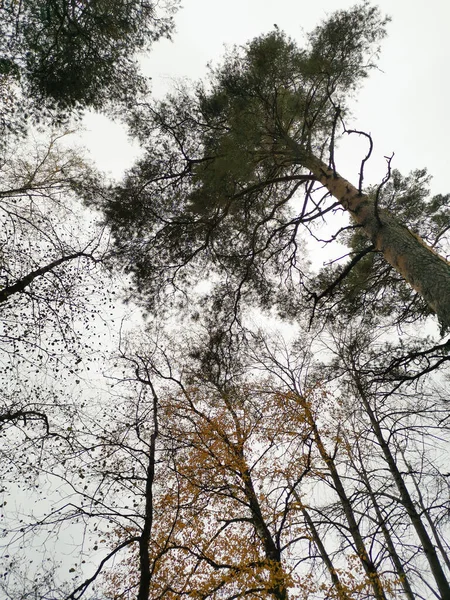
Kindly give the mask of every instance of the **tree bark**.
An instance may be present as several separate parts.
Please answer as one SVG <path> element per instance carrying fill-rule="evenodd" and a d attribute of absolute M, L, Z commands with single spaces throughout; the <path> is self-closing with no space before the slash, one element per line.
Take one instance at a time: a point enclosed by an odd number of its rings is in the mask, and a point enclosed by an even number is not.
<path fill-rule="evenodd" d="M 362 193 L 352 184 L 320 159 L 312 155 L 307 155 L 295 141 L 289 139 L 289 144 L 300 164 L 311 171 L 316 178 L 340 203 L 344 208 L 362 228 L 377 250 L 382 253 L 386 260 L 424 299 L 433 312 L 437 315 L 443 330 L 450 329 L 450 263 L 438 254 L 417 235 L 403 225 L 388 211 L 377 207 L 374 199 Z"/>
<path fill-rule="evenodd" d="M 424 553 L 433 575 L 442 600 L 450 600 L 450 586 L 440 562 L 439 558 L 433 543 L 421 519 L 421 517 L 408 490 L 402 475 L 391 452 L 390 448 L 384 437 L 382 430 L 369 402 L 362 383 L 357 372 L 353 371 L 352 375 L 359 395 L 369 419 L 374 433 L 380 446 L 400 496 L 399 502 L 403 505 L 408 515 L 420 541 Z"/>
<path fill-rule="evenodd" d="M 252 521 L 255 529 L 264 547 L 265 556 L 270 562 L 270 568 L 273 579 L 272 585 L 268 591 L 272 596 L 278 600 L 287 600 L 288 596 L 287 587 L 285 583 L 285 575 L 281 559 L 281 553 L 271 534 L 263 516 L 256 492 L 254 488 L 250 472 L 246 464 L 245 467 L 241 473 L 241 475 L 244 485 L 244 491 L 252 516 Z"/>

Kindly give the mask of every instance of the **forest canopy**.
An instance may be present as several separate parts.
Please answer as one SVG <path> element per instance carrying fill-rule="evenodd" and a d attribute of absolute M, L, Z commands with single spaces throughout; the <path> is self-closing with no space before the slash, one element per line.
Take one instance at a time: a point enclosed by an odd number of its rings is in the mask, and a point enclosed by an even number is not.
<path fill-rule="evenodd" d="M 22 127 L 31 119 L 56 121 L 68 119 L 71 113 L 85 109 L 108 110 L 118 106 L 130 106 L 137 96 L 149 92 L 148 80 L 141 73 L 136 55 L 149 49 L 157 39 L 169 36 L 173 28 L 173 16 L 176 6 L 176 0 L 160 3 L 143 0 L 106 0 L 84 1 L 52 0 L 28 0 L 24 2 L 7 0 L 0 6 L 0 66 L 2 113 L 2 128 L 7 132 Z"/>
<path fill-rule="evenodd" d="M 353 227 L 355 249 L 341 271 L 348 272 L 364 257 L 374 265 L 370 273 L 376 290 L 381 276 L 391 278 L 394 297 L 388 300 L 391 311 L 409 295 L 414 313 L 406 316 L 409 320 L 434 311 L 444 330 L 450 325 L 448 293 L 450 268 L 446 258 L 435 253 L 446 233 L 446 197 L 423 201 L 420 221 L 440 223 L 428 244 L 420 237 L 408 211 L 396 214 L 395 205 L 409 203 L 399 198 L 405 185 L 385 187 L 393 176 L 390 161 L 386 178 L 377 187 L 364 191 L 364 168 L 370 154 L 362 159 L 359 180 L 353 184 L 340 175 L 334 159 L 338 138 L 348 132 L 346 117 L 355 90 L 372 67 L 387 21 L 377 9 L 366 4 L 349 11 L 339 11 L 310 34 L 305 50 L 277 30 L 256 39 L 243 48 L 236 48 L 226 56 L 222 65 L 211 70 L 209 81 L 190 90 L 184 89 L 162 101 L 139 107 L 133 114 L 130 125 L 146 148 L 146 155 L 132 169 L 125 180 L 101 205 L 115 237 L 119 260 L 134 277 L 137 286 L 150 309 L 157 302 L 167 302 L 167 292 L 186 291 L 196 273 L 208 272 L 226 285 L 226 295 L 220 289 L 217 295 L 228 297 L 237 312 L 240 297 L 253 294 L 264 307 L 284 304 L 284 298 L 278 299 L 279 281 L 288 282 L 290 299 L 306 291 L 313 298 L 322 300 L 338 286 L 331 279 L 322 290 L 316 286 L 316 275 L 308 276 L 302 258 L 301 235 L 318 221 L 334 222 L 336 213 L 347 211 L 351 216 L 350 225 L 333 233 L 332 240 L 340 241 Z M 418 171 L 411 187 L 425 187 Z M 344 279 L 339 272 L 334 279 Z"/>
<path fill-rule="evenodd" d="M 330 14 L 309 33 L 295 40 L 276 26 L 243 45 L 230 47 L 201 82 L 182 82 L 163 98 L 153 97 L 137 57 L 173 33 L 176 2 L 49 0 L 45 2 L 6 2 L 0 7 L 1 57 L 0 215 L 2 220 L 0 254 L 0 421 L 3 517 L 0 592 L 8 600 L 254 599 L 375 600 L 450 598 L 448 336 L 450 324 L 449 194 L 431 194 L 429 173 L 415 165 L 403 175 L 388 154 L 385 174 L 376 184 L 366 184 L 367 167 L 374 151 L 372 135 L 352 125 L 355 97 L 375 69 L 390 18 L 368 1 Z M 66 129 L 91 108 L 123 121 L 142 152 L 120 181 L 102 175 Z M 354 181 L 342 176 L 340 144 L 350 134 L 367 142 Z M 330 258 L 325 266 L 311 260 L 311 254 L 325 246 Z"/>

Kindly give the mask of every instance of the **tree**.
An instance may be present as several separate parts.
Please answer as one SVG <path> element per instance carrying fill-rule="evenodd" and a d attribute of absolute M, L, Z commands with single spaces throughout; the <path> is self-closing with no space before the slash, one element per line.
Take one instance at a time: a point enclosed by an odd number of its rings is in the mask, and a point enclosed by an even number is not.
<path fill-rule="evenodd" d="M 311 34 L 305 51 L 277 30 L 229 53 L 208 83 L 191 92 L 183 89 L 161 103 L 137 108 L 130 120 L 149 151 L 119 188 L 109 189 L 75 152 L 64 150 L 57 139 L 27 156 L 4 152 L 0 209 L 4 217 L 0 303 L 4 325 L 2 353 L 4 372 L 0 409 L 4 486 L 40 497 L 33 509 L 16 511 L 9 499 L 3 504 L 5 567 L 1 588 L 13 598 L 160 598 L 314 598 L 331 600 L 448 597 L 450 565 L 448 558 L 448 403 L 434 371 L 448 360 L 448 346 L 417 337 L 392 342 L 392 321 L 402 324 L 427 315 L 434 308 L 405 287 L 403 277 L 419 277 L 419 288 L 427 284 L 411 252 L 397 271 L 382 259 L 382 250 L 394 264 L 406 251 L 400 239 L 423 246 L 409 231 L 417 233 L 433 248 L 445 253 L 448 224 L 448 197 L 428 199 L 426 173 L 417 171 L 406 179 L 390 168 L 382 184 L 363 192 L 365 157 L 355 188 L 337 174 L 335 152 L 340 127 L 349 117 L 349 99 L 371 66 L 366 57 L 384 35 L 385 20 L 366 4 L 349 11 L 340 11 Z M 173 290 L 176 300 L 196 298 L 195 283 L 212 275 L 211 303 L 195 304 L 198 314 L 184 314 L 179 328 L 170 320 L 171 337 L 148 326 L 140 336 L 133 332 L 112 363 L 102 362 L 93 390 L 79 385 L 78 364 L 93 342 L 91 317 L 99 308 L 99 295 L 106 287 L 100 273 L 105 260 L 122 262 L 135 276 L 146 308 L 158 308 L 153 320 L 162 328 L 163 302 Z M 335 234 L 350 247 L 348 263 L 315 275 L 301 262 L 300 229 L 346 208 L 355 219 Z M 247 308 L 255 299 L 264 306 L 292 312 L 305 330 L 294 344 L 278 345 L 245 325 Z M 82 538 L 63 567 L 52 561 L 35 583 L 20 567 L 33 540 L 46 560 L 64 531 Z M 79 200 L 102 207 L 115 234 L 116 248 L 112 255 L 104 231 L 88 227 Z M 64 13 L 56 1 L 43 19 L 66 18 L 90 18 L 103 3 L 76 3 Z M 65 98 L 55 99 L 57 112 L 84 106 L 76 88 L 63 88 Z M 319 311 L 327 293 L 336 304 L 327 313 Z M 318 323 L 302 310 L 312 299 Z M 92 291 L 96 307 L 86 311 L 86 295 Z M 56 58 L 67 57 L 64 48 L 55 46 Z M 99 372 L 109 371 L 106 385 Z"/>
<path fill-rule="evenodd" d="M 64 148 L 64 135 L 53 135 L 48 142 L 30 142 L 21 150 L 12 147 L 4 150 L 1 163 L 2 185 L 0 192 L 0 217 L 2 225 L 1 250 L 0 303 L 3 325 L 2 338 L 2 352 L 18 352 L 18 347 L 33 346 L 45 352 L 44 346 L 51 344 L 54 352 L 61 342 L 64 350 L 78 342 L 73 327 L 75 319 L 83 318 L 85 294 L 80 292 L 100 273 L 108 242 L 103 230 L 93 222 L 93 215 L 83 208 L 81 198 L 100 190 L 102 185 L 99 175 L 76 151 Z M 44 342 L 45 328 L 52 331 Z"/>
<path fill-rule="evenodd" d="M 141 390 L 133 406 L 126 393 L 116 398 L 116 407 L 111 404 L 112 394 L 105 399 L 105 393 L 92 395 L 86 387 L 77 394 L 66 393 L 64 400 L 67 413 L 71 403 L 74 409 L 69 418 L 62 422 L 52 413 L 52 422 L 59 427 L 56 436 L 39 440 L 34 439 L 36 449 L 32 448 L 33 435 L 24 436 L 27 443 L 25 451 L 38 456 L 37 464 L 33 464 L 33 456 L 22 457 L 22 447 L 16 452 L 18 462 L 24 462 L 24 468 L 17 480 L 20 487 L 31 499 L 35 494 L 48 495 L 52 501 L 40 509 L 38 501 L 33 508 L 27 504 L 21 514 L 15 515 L 5 501 L 4 514 L 6 519 L 3 546 L 9 556 L 20 556 L 21 549 L 34 546 L 41 541 L 40 554 L 44 562 L 42 570 L 55 554 L 54 547 L 62 547 L 66 557 L 62 560 L 56 556 L 53 576 L 46 581 L 39 580 L 35 597 L 59 599 L 98 598 L 96 587 L 99 577 L 114 559 L 129 546 L 136 545 L 142 557 L 149 553 L 148 528 L 153 512 L 151 498 L 152 484 L 149 471 L 155 464 L 155 458 L 147 436 L 150 426 L 148 419 L 152 417 L 152 400 L 148 404 L 146 389 Z M 20 573 L 5 561 L 5 578 L 12 589 L 21 585 Z M 114 530 L 120 531 L 121 543 L 105 550 Z M 11 469 L 9 465 L 4 478 L 5 489 L 10 488 L 9 475 Z M 71 531 L 72 542 L 66 547 L 64 541 L 65 531 Z M 32 585 L 27 581 L 26 592 L 31 594 Z M 135 409 L 135 418 L 130 418 L 130 409 Z M 25 445 L 16 432 L 15 439 Z M 146 571 L 141 569 L 143 585 Z M 140 385 L 137 381 L 135 388 L 138 394 Z M 35 568 L 39 568 L 39 561 L 35 558 Z M 140 597 L 148 598 L 148 594 L 141 593 Z"/>
<path fill-rule="evenodd" d="M 322 312 L 320 319 L 333 318 L 331 306 L 339 304 L 339 311 L 349 316 L 359 314 L 387 317 L 399 324 L 409 323 L 422 318 L 431 312 L 423 297 L 419 296 L 404 280 L 394 268 L 386 262 L 360 228 L 351 227 L 340 237 L 350 249 L 349 255 L 351 259 L 345 264 L 338 265 L 334 264 L 322 270 L 316 281 L 311 283 L 311 295 L 314 300 L 314 309 L 329 309 Z M 425 170 L 417 170 L 405 177 L 394 169 L 389 180 L 381 188 L 373 187 L 368 190 L 368 194 L 379 199 L 380 205 L 388 206 L 391 213 L 414 233 L 419 235 L 431 248 L 445 256 L 448 248 L 448 196 L 438 195 L 430 198 L 429 184 L 430 178 Z"/>
<path fill-rule="evenodd" d="M 402 443 L 396 439 L 396 430 L 404 417 L 397 416 L 395 425 L 390 428 L 386 427 L 386 416 L 382 421 L 376 411 L 375 393 L 376 387 L 365 382 L 359 364 L 362 354 L 361 345 L 366 339 L 363 334 L 341 344 L 341 356 L 360 402 L 369 420 L 371 432 L 379 446 L 391 477 L 395 484 L 399 496 L 398 501 L 408 516 L 419 540 L 441 598 L 444 598 L 450 595 L 450 586 L 445 568 L 441 563 L 446 561 L 446 551 L 443 551 L 438 534 L 434 541 L 426 526 L 426 516 L 428 511 L 421 503 L 420 491 L 417 499 L 413 499 L 408 489 L 406 479 L 403 475 L 399 463 L 399 457 L 408 464 L 401 450 Z M 419 427 L 410 425 L 409 427 L 411 435 L 416 434 Z M 425 408 L 419 404 L 415 409 L 415 415 Z M 442 556 L 439 556 L 438 548 L 441 548 Z M 399 406 L 396 411 L 401 414 L 401 410 Z M 412 443 L 408 440 L 406 448 Z M 431 533 L 435 527 L 431 525 Z M 405 407 L 407 412 L 412 409 Z M 383 432 L 386 428 L 388 433 Z M 431 428 L 430 423 L 428 433 Z"/>
<path fill-rule="evenodd" d="M 0 421 L 2 484 L 5 524 L 2 546 L 10 549 L 2 553 L 12 556 L 5 564 L 5 581 L 9 593 L 21 584 L 21 575 L 26 582 L 29 576 L 13 566 L 24 561 L 20 547 L 22 535 L 40 530 L 36 521 L 46 516 L 45 499 L 57 455 L 62 462 L 71 451 L 72 425 L 84 402 L 77 392 L 89 366 L 84 361 L 88 354 L 91 361 L 97 346 L 94 336 L 99 336 L 98 322 L 101 311 L 104 326 L 108 318 L 104 310 L 110 303 L 104 280 L 111 281 L 103 263 L 109 242 L 103 228 L 94 223 L 94 215 L 83 206 L 81 198 L 101 188 L 101 178 L 76 150 L 65 148 L 65 136 L 52 134 L 48 139 L 33 140 L 29 138 L 24 146 L 4 145 L 1 153 L 0 220 L 1 224 L 0 283 Z M 11 496 L 30 499 L 21 516 L 13 515 Z M 83 333 L 90 331 L 95 334 L 88 340 Z M 50 564 L 46 562 L 42 567 L 45 574 Z M 50 573 L 44 579 L 51 583 Z M 31 497 L 36 502 L 33 511 Z M 44 556 L 44 542 L 40 550 Z"/>
<path fill-rule="evenodd" d="M 402 378 L 419 359 L 403 346 L 403 361 L 382 339 L 370 340 L 371 327 L 357 326 L 328 331 L 320 342 L 316 332 L 305 334 L 292 345 L 273 341 L 254 331 L 241 331 L 239 336 L 216 330 L 201 334 L 195 343 L 158 337 L 150 344 L 148 331 L 139 337 L 134 331 L 109 370 L 110 395 L 80 396 L 64 437 L 42 447 L 34 478 L 47 476 L 56 482 L 59 500 L 45 516 L 20 526 L 28 537 L 43 530 L 50 541 L 60 528 L 83 529 L 83 542 L 71 558 L 71 571 L 78 579 L 49 584 L 74 600 L 82 597 L 127 598 L 139 597 L 266 598 L 365 598 L 426 597 L 430 593 L 445 599 L 448 582 L 447 512 L 448 412 L 445 394 L 438 394 L 438 381 Z M 386 354 L 398 362 L 390 380 L 384 376 Z M 327 344 L 327 350 L 318 359 L 316 343 Z M 43 583 L 41 597 L 53 596 Z"/>
<path fill-rule="evenodd" d="M 434 531 L 438 521 L 444 529 L 443 513 L 437 514 L 443 508 L 442 484 L 446 489 L 445 473 L 441 466 L 441 443 L 445 446 L 447 437 L 447 406 L 439 390 L 429 381 L 424 381 L 424 373 L 419 380 L 402 378 L 401 370 L 409 371 L 416 358 L 412 352 L 407 361 L 404 347 L 404 363 L 390 381 L 386 374 L 385 352 L 392 351 L 392 345 L 382 342 L 382 332 L 374 341 L 372 325 L 351 324 L 346 329 L 341 322 L 333 332 L 333 344 L 328 342 L 327 349 L 336 355 L 328 364 L 309 366 L 309 380 L 320 382 L 308 400 L 301 397 L 300 369 L 296 366 L 295 353 L 283 359 L 268 349 L 259 355 L 259 360 L 289 386 L 295 395 L 294 400 L 310 421 L 315 435 L 317 449 L 325 463 L 349 526 L 348 533 L 341 529 L 340 535 L 353 537 L 353 529 L 360 532 L 361 540 L 370 551 L 366 554 L 381 572 L 390 561 L 407 598 L 432 590 L 437 597 L 446 598 L 449 592 L 448 549 L 441 546 L 446 533 Z M 319 532 L 322 528 L 327 511 L 313 503 L 305 516 L 315 539 L 314 516 L 317 510 Z M 328 532 L 339 527 L 338 508 L 333 503 Z M 427 495 L 426 507 L 414 482 L 415 477 L 420 478 Z M 427 448 L 430 437 L 435 435 L 436 452 Z M 434 513 L 433 525 L 426 517 Z M 384 590 L 388 595 L 393 591 L 387 586 Z M 325 555 L 323 547 L 320 551 L 323 560 Z M 363 553 L 357 554 L 364 561 Z"/>
<path fill-rule="evenodd" d="M 232 374 L 229 365 L 217 363 L 210 352 L 221 351 L 214 342 L 209 348 L 210 370 L 204 375 L 194 371 L 175 374 L 180 370 L 172 357 L 168 371 L 164 374 L 157 365 L 154 352 L 136 354 L 133 360 L 139 380 L 144 381 L 139 374 L 144 365 L 148 377 L 149 370 L 176 385 L 172 392 L 169 388 L 159 401 L 161 445 L 160 462 L 166 463 L 155 499 L 155 528 L 151 544 L 152 561 L 151 594 L 174 599 L 185 594 L 196 597 L 258 597 L 287 598 L 289 588 L 297 584 L 309 590 L 309 584 L 295 577 L 289 559 L 284 560 L 284 555 L 289 556 L 297 537 L 302 538 L 295 522 L 291 522 L 292 509 L 289 496 L 276 488 L 280 473 L 273 465 L 274 456 L 281 450 L 273 441 L 277 434 L 282 435 L 274 416 L 277 411 L 277 398 L 266 395 L 263 389 L 247 387 L 238 377 L 227 386 L 226 381 Z M 114 591 L 132 589 L 142 580 L 142 570 L 136 574 L 137 560 L 126 560 L 114 581 Z M 289 456 L 296 457 L 299 484 L 309 467 L 307 456 L 303 462 L 297 458 L 304 441 L 302 435 L 294 433 L 290 441 Z M 260 398 L 266 396 L 265 409 L 258 407 Z M 115 544 L 120 544 L 123 535 L 118 529 Z"/>
<path fill-rule="evenodd" d="M 133 130 L 148 150 L 110 200 L 102 204 L 126 269 L 134 274 L 137 285 L 150 308 L 167 289 L 186 291 L 185 280 L 191 282 L 196 273 L 214 272 L 222 277 L 237 306 L 242 296 L 254 294 L 263 305 L 284 304 L 277 294 L 280 281 L 291 281 L 291 290 L 301 289 L 314 296 L 317 292 L 308 288 L 307 268 L 300 260 L 300 229 L 343 210 L 352 217 L 352 226 L 371 243 L 353 256 L 347 271 L 369 252 L 380 254 L 411 285 L 438 317 L 444 329 L 450 324 L 450 265 L 411 230 L 404 226 L 401 216 L 381 205 L 382 191 L 391 174 L 390 159 L 386 179 L 376 188 L 364 193 L 364 166 L 371 152 L 362 161 L 358 185 L 353 185 L 337 172 L 334 151 L 339 138 L 339 127 L 349 117 L 349 103 L 362 79 L 367 75 L 379 41 L 384 37 L 386 21 L 374 7 L 364 4 L 347 11 L 338 11 L 309 35 L 309 47 L 301 49 L 278 30 L 250 42 L 244 49 L 234 49 L 212 73 L 207 85 L 199 85 L 193 93 L 184 89 L 158 104 L 138 109 L 132 122 Z M 439 202 L 424 203 L 422 218 L 440 210 Z M 337 240 L 342 228 L 332 237 Z"/>
<path fill-rule="evenodd" d="M 159 480 L 155 480 L 154 493 L 149 495 L 150 471 L 142 480 L 146 480 L 145 504 L 151 503 L 154 527 L 149 529 L 146 538 L 142 529 L 142 546 L 136 547 L 135 557 L 126 559 L 114 579 L 112 595 L 124 590 L 139 589 L 139 598 L 147 598 L 149 593 L 172 597 L 182 594 L 207 595 L 232 591 L 240 595 L 250 588 L 256 595 L 268 593 L 273 598 L 287 598 L 287 576 L 281 563 L 279 540 L 275 539 L 263 513 L 244 454 L 244 446 L 248 449 L 247 432 L 243 432 L 225 392 L 212 384 L 203 391 L 197 390 L 191 375 L 176 376 L 178 365 L 156 346 L 152 349 L 141 349 L 126 357 L 127 364 L 132 367 L 137 383 L 154 391 L 152 377 L 173 383 L 158 400 L 159 430 L 158 466 Z M 116 528 L 112 547 L 123 545 L 123 529 Z M 208 407 L 212 393 L 221 405 L 212 411 Z M 240 518 L 242 501 L 248 508 L 248 516 Z M 144 394 L 139 399 L 139 411 L 145 413 Z M 137 485 L 129 487 L 133 495 L 138 495 Z M 144 422 L 134 427 L 144 434 Z M 137 482 L 140 478 L 133 468 L 133 480 Z M 157 365 L 166 362 L 164 371 Z M 242 545 L 242 535 L 247 541 Z"/>
<path fill-rule="evenodd" d="M 424 448 L 431 431 L 440 421 L 445 407 L 438 395 L 425 392 L 426 387 L 408 390 L 408 383 L 368 381 L 368 375 L 376 376 L 375 353 L 384 351 L 383 345 L 368 344 L 365 336 L 336 338 L 335 354 L 326 364 L 315 361 L 305 337 L 292 347 L 275 345 L 272 341 L 248 332 L 239 339 L 215 332 L 204 345 L 167 350 L 141 347 L 132 362 L 160 381 L 172 382 L 159 397 L 159 475 L 154 488 L 154 527 L 150 544 L 153 567 L 149 595 L 172 598 L 191 595 L 206 598 L 241 597 L 329 597 L 343 599 L 364 597 L 391 598 L 402 592 L 409 598 L 424 596 L 430 588 L 437 597 L 445 598 L 448 575 L 445 558 L 446 505 L 440 485 L 447 485 L 440 464 L 445 442 L 434 457 Z M 137 550 L 116 567 L 111 597 L 139 586 L 138 554 Z M 406 462 L 431 491 L 426 499 L 414 493 L 407 504 L 397 485 L 410 486 L 411 477 L 402 467 Z M 434 577 L 426 537 L 432 535 L 445 554 L 432 550 L 444 575 L 443 587 Z M 351 383 L 355 374 L 364 379 L 371 396 L 362 405 L 358 390 Z M 356 367 L 349 369 L 344 348 L 348 353 L 363 352 Z M 114 548 L 123 543 L 125 530 L 116 528 L 111 542 Z M 424 537 L 416 534 L 416 517 L 428 531 Z M 161 368 L 158 352 L 165 356 L 165 369 Z M 408 459 L 401 457 L 406 442 Z M 448 431 L 441 428 L 441 437 L 447 437 Z"/>
<path fill-rule="evenodd" d="M 20 3 L 9 0 L 0 9 L 1 26 L 0 75 L 2 79 L 3 105 L 9 110 L 2 125 L 7 129 L 15 128 L 14 121 L 19 116 L 25 99 L 30 111 L 38 116 L 67 117 L 69 111 L 90 108 L 101 110 L 116 103 L 130 104 L 135 95 L 147 89 L 145 78 L 140 74 L 135 55 L 149 49 L 152 43 L 162 36 L 168 36 L 173 28 L 172 15 L 177 3 L 168 1 L 161 11 L 158 3 L 141 0 L 126 1 L 122 0 L 90 2 L 61 0 L 31 1 Z"/>

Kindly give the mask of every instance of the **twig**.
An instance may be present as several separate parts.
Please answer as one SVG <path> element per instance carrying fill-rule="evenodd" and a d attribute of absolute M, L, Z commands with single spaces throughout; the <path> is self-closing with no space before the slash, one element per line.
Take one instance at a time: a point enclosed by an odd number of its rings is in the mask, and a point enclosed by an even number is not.
<path fill-rule="evenodd" d="M 330 158 L 329 162 L 330 166 L 333 170 L 334 177 L 336 177 L 336 169 L 334 157 L 335 139 L 335 135 L 337 123 L 339 118 L 341 114 L 341 109 L 339 105 L 335 109 L 335 114 L 333 122 L 332 130 L 329 148 Z"/>
<path fill-rule="evenodd" d="M 374 210 L 377 221 L 380 227 L 382 224 L 379 214 L 378 206 L 380 193 L 384 185 L 388 182 L 391 177 L 391 162 L 395 154 L 394 151 L 390 157 L 385 156 L 387 163 L 387 172 L 385 176 L 380 184 L 377 189 L 374 205 Z"/>
<path fill-rule="evenodd" d="M 362 258 L 375 249 L 375 245 L 370 245 L 356 255 L 352 259 L 344 268 L 337 278 L 324 290 L 319 294 L 312 292 L 310 298 L 314 299 L 314 303 L 311 317 L 309 323 L 309 329 L 311 328 L 312 324 L 315 314 L 316 308 L 320 300 L 326 296 L 331 294 L 333 291 L 348 274 L 351 270 Z"/>
<path fill-rule="evenodd" d="M 361 166 L 359 176 L 358 192 L 361 197 L 364 175 L 364 170 L 365 164 L 371 156 L 373 149 L 373 141 L 370 134 L 362 131 L 356 130 L 345 130 L 345 133 L 350 134 L 354 133 L 365 136 L 369 141 L 369 150 L 366 156 L 361 162 Z"/>
<path fill-rule="evenodd" d="M 65 600 L 77 600 L 82 597 L 89 586 L 97 577 L 102 570 L 106 562 L 107 562 L 119 551 L 132 543 L 140 541 L 138 537 L 134 537 L 125 541 L 118 546 L 107 555 L 100 563 L 98 567 L 93 576 L 87 579 L 72 592 Z"/>

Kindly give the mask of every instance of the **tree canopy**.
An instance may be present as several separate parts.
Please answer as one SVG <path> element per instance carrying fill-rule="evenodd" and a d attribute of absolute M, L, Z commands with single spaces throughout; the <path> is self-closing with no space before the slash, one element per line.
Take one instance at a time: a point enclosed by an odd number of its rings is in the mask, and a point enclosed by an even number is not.
<path fill-rule="evenodd" d="M 351 215 L 350 227 L 356 228 L 369 242 L 359 253 L 379 253 L 414 289 L 446 328 L 450 324 L 448 306 L 449 264 L 412 231 L 408 231 L 403 215 L 384 204 L 383 184 L 367 192 L 363 189 L 365 157 L 361 164 L 360 181 L 353 185 L 338 173 L 334 157 L 339 136 L 347 131 L 345 124 L 353 95 L 373 64 L 380 40 L 384 37 L 386 21 L 375 8 L 365 4 L 348 11 L 339 11 L 310 34 L 305 50 L 277 30 L 253 40 L 244 48 L 234 48 L 220 66 L 211 70 L 209 81 L 190 91 L 186 89 L 157 104 L 140 107 L 132 119 L 133 130 L 148 150 L 108 202 L 103 204 L 107 220 L 115 234 L 118 251 L 150 306 L 169 287 L 183 289 L 183 276 L 191 280 L 193 273 L 209 269 L 227 282 L 228 294 L 237 298 L 254 290 L 265 306 L 276 304 L 274 293 L 279 280 L 291 279 L 293 289 L 310 288 L 301 249 L 301 233 L 320 219 L 331 221 L 335 212 L 346 211 Z M 442 209 L 438 199 L 422 203 L 422 216 L 438 224 Z M 444 235 L 445 225 L 436 235 Z"/>
<path fill-rule="evenodd" d="M 148 50 L 153 42 L 163 36 L 168 36 L 173 28 L 172 15 L 177 2 L 168 2 L 162 9 L 157 3 L 138 0 L 84 1 L 55 0 L 19 2 L 8 0 L 0 7 L 0 75 L 2 82 L 2 101 L 8 116 L 3 115 L 3 128 L 10 129 L 24 116 L 49 117 L 53 119 L 67 118 L 71 110 L 88 108 L 100 110 L 119 104 L 129 106 L 138 95 L 148 90 L 147 82 L 140 72 L 136 54 Z M 24 115 L 24 102 L 28 112 Z"/>
<path fill-rule="evenodd" d="M 372 187 L 365 184 L 365 168 L 374 148 L 370 134 L 348 127 L 357 90 L 374 67 L 388 19 L 367 2 L 330 15 L 299 44 L 277 28 L 229 51 L 204 82 L 182 85 L 159 102 L 150 98 L 134 56 L 171 31 L 174 5 L 133 1 L 32 1 L 2 3 L 3 53 L 0 68 L 4 131 L 27 133 L 28 122 L 19 118 L 18 108 L 42 121 L 40 129 L 22 136 L 5 135 L 0 144 L 0 446 L 2 527 L 0 593 L 9 600 L 181 600 L 188 597 L 204 600 L 417 600 L 450 598 L 448 341 L 441 336 L 449 326 L 449 195 L 430 195 L 428 173 L 421 168 L 402 176 L 388 156 L 385 177 Z M 59 125 L 67 118 L 91 107 L 117 117 L 119 105 L 143 153 L 119 184 L 100 174 Z M 369 147 L 353 184 L 339 173 L 338 147 L 343 135 L 363 136 Z M 322 269 L 308 261 L 313 242 L 326 245 L 331 261 Z"/>

